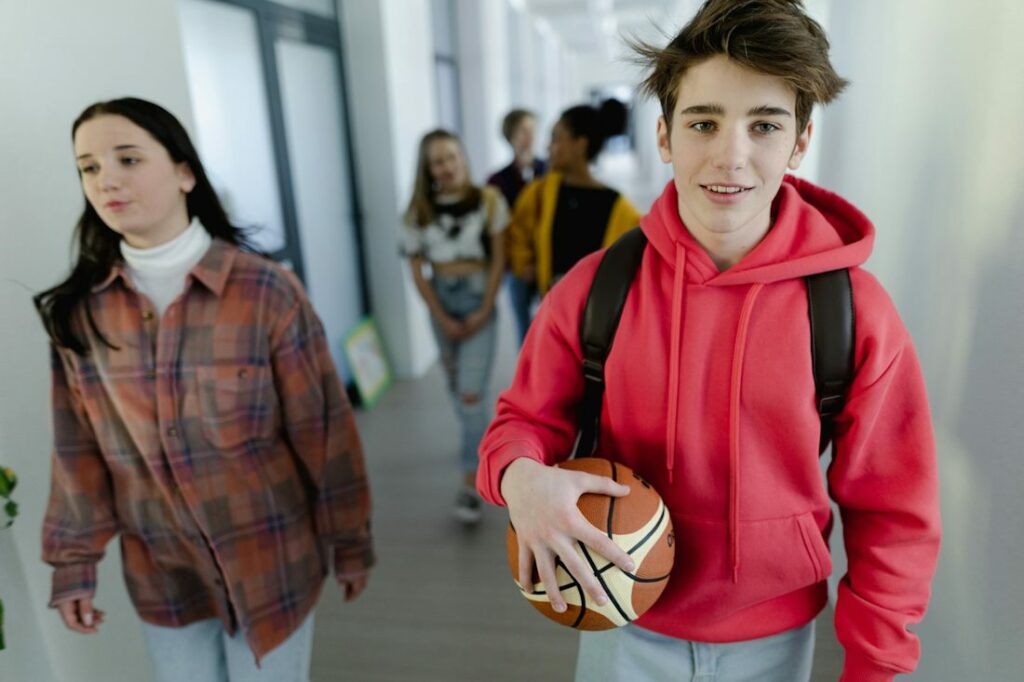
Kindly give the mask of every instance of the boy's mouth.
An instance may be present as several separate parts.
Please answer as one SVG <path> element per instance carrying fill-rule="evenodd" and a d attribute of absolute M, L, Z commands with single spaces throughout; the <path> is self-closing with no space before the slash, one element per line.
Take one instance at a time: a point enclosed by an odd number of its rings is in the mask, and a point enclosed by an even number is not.
<path fill-rule="evenodd" d="M 737 194 L 751 190 L 753 188 L 737 185 L 709 184 L 711 185 L 701 185 L 702 188 L 710 192 L 723 195 L 732 195 Z"/>

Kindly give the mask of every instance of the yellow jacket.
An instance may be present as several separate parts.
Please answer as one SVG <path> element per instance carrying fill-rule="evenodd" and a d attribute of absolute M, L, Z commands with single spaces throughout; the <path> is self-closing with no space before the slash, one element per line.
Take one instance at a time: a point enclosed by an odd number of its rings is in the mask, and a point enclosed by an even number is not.
<path fill-rule="evenodd" d="M 517 199 L 508 231 L 507 245 L 510 267 L 514 273 L 521 276 L 528 267 L 533 266 L 536 272 L 536 280 L 539 291 L 543 295 L 550 288 L 552 277 L 552 237 L 553 223 L 562 176 L 558 173 L 552 172 L 526 186 Z M 620 193 L 612 208 L 602 242 L 602 248 L 607 247 L 625 232 L 639 224 L 641 214 L 625 196 Z"/>

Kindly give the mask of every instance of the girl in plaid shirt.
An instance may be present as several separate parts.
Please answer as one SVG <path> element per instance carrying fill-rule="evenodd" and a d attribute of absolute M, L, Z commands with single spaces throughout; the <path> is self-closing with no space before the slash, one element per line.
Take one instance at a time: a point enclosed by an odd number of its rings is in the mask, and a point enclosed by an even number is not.
<path fill-rule="evenodd" d="M 34 299 L 51 341 L 54 438 L 51 491 L 43 532 L 43 559 L 54 567 L 52 604 L 72 631 L 95 634 L 104 614 L 93 605 L 97 565 L 109 540 L 119 535 L 128 592 L 142 621 L 157 680 L 308 680 L 313 609 L 331 566 L 347 601 L 363 591 L 374 558 L 369 527 L 370 500 L 361 447 L 349 403 L 335 371 L 320 322 L 296 277 L 253 249 L 226 216 L 184 128 L 169 112 L 148 101 L 128 98 L 90 105 L 73 124 L 74 151 L 86 202 L 77 226 L 78 256 L 69 278 Z"/>

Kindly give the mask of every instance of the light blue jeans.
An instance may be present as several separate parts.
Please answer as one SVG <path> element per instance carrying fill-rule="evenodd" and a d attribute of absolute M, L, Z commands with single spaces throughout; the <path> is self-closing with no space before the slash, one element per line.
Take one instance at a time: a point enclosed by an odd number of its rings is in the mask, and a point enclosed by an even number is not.
<path fill-rule="evenodd" d="M 581 633 L 575 682 L 807 682 L 810 678 L 814 646 L 814 621 L 805 626 L 760 639 L 730 643 L 702 643 L 672 638 L 632 625 L 606 631 Z"/>
<path fill-rule="evenodd" d="M 489 409 L 486 394 L 486 389 L 493 363 L 496 338 L 495 318 L 492 314 L 491 319 L 471 337 L 455 341 L 446 336 L 433 321 L 433 327 L 448 382 L 449 389 L 461 427 L 460 465 L 465 474 L 476 470 L 478 461 L 477 450 L 489 421 Z M 453 318 L 461 320 L 482 306 L 486 290 L 488 272 L 480 271 L 469 275 L 451 276 L 434 276 L 432 286 L 443 308 Z M 465 400 L 473 396 L 476 400 Z"/>
<path fill-rule="evenodd" d="M 511 307 L 514 315 L 519 344 L 521 346 L 524 340 L 532 319 L 531 308 L 533 301 L 537 296 L 537 288 L 535 284 L 530 284 L 510 272 L 506 274 L 505 280 L 510 297 Z"/>
<path fill-rule="evenodd" d="M 259 669 L 240 629 L 233 637 L 228 636 L 221 622 L 215 619 L 201 621 L 179 628 L 161 627 L 143 623 L 143 631 L 156 682 L 309 682 L 314 619 L 312 613 L 302 625 L 284 642 L 261 659 Z"/>

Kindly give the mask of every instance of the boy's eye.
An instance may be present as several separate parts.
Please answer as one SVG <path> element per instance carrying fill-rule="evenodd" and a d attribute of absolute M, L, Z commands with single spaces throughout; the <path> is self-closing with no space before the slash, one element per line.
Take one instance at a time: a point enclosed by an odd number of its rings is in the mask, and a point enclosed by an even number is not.
<path fill-rule="evenodd" d="M 699 122 L 692 123 L 689 127 L 694 130 L 701 133 L 710 132 L 714 129 L 714 124 L 709 121 L 697 121 Z"/>
<path fill-rule="evenodd" d="M 762 123 L 755 124 L 754 128 L 757 133 L 764 134 L 769 134 L 775 131 L 781 129 L 777 125 L 770 123 L 764 122 L 760 122 Z"/>

